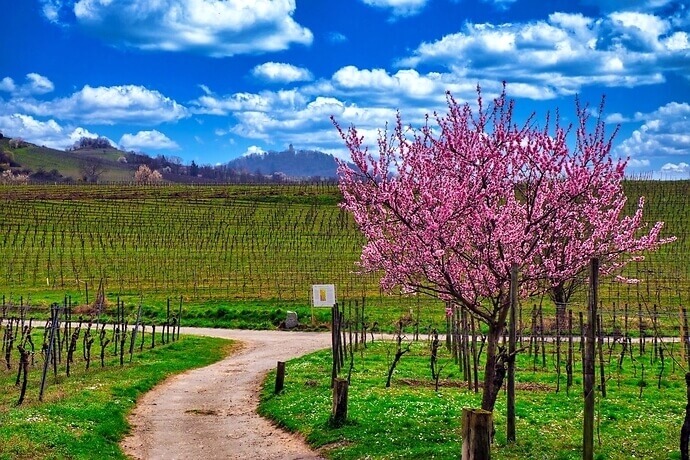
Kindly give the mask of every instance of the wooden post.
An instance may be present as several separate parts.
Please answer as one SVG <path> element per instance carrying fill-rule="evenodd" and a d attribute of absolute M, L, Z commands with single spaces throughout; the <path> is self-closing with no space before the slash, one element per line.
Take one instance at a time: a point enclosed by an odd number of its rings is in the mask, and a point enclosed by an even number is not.
<path fill-rule="evenodd" d="M 570 388 L 573 384 L 573 367 L 574 363 L 573 348 L 573 313 L 572 309 L 569 309 L 568 314 L 568 351 L 567 364 L 566 366 L 567 376 L 566 390 L 568 393 Z"/>
<path fill-rule="evenodd" d="M 49 340 L 45 358 L 43 371 L 40 386 L 39 397 L 39 401 L 43 401 L 43 397 L 47 373 L 55 346 L 55 331 L 58 327 L 58 320 L 59 308 L 58 304 L 53 304 L 51 307 L 51 323 Z"/>
<path fill-rule="evenodd" d="M 688 365 L 690 365 L 690 353 L 688 349 L 688 313 L 687 309 L 683 306 L 683 329 L 685 332 L 685 342 L 683 343 L 683 347 L 685 350 L 685 357 L 688 361 Z"/>
<path fill-rule="evenodd" d="M 583 382 L 584 386 L 584 409 L 583 432 L 583 460 L 593 460 L 594 432 L 594 420 L 595 398 L 594 388 L 595 380 L 595 353 L 597 322 L 599 260 L 595 258 L 590 260 L 590 293 L 589 298 L 587 326 L 584 349 L 585 355 L 583 372 L 584 376 Z"/>
<path fill-rule="evenodd" d="M 686 387 L 687 401 L 685 412 L 685 416 L 683 424 L 681 429 L 680 442 L 681 460 L 690 460 L 689 450 L 690 432 L 690 371 L 685 376 Z"/>
<path fill-rule="evenodd" d="M 493 428 L 492 413 L 481 409 L 473 409 L 463 408 L 462 417 L 462 460 L 490 460 L 491 433 Z"/>
<path fill-rule="evenodd" d="M 348 383 L 347 379 L 337 378 L 334 380 L 333 391 L 333 395 L 332 412 L 329 420 L 329 424 L 334 427 L 340 427 L 346 422 L 347 418 L 348 392 Z"/>
<path fill-rule="evenodd" d="M 336 377 L 337 379 L 339 368 L 339 353 L 338 349 L 339 343 L 340 333 L 338 329 L 338 319 L 339 315 L 338 310 L 338 305 L 337 303 L 333 305 L 331 312 L 332 312 L 331 321 L 331 333 L 332 361 L 331 384 L 333 388 Z"/>
<path fill-rule="evenodd" d="M 681 359 L 682 362 L 685 362 L 686 358 L 686 332 L 684 326 L 684 318 L 685 318 L 682 307 L 679 307 L 679 316 L 680 316 L 679 320 L 680 328 L 679 326 L 680 332 L 680 339 L 682 346 L 680 347 Z"/>
<path fill-rule="evenodd" d="M 509 342 L 508 346 L 509 358 L 507 364 L 507 437 L 508 444 L 516 441 L 515 418 L 515 364 L 514 359 L 516 351 L 516 313 L 518 300 L 517 297 L 518 271 L 517 265 L 513 264 L 511 268 L 510 295 L 509 330 Z"/>
<path fill-rule="evenodd" d="M 284 385 L 285 369 L 285 362 L 277 361 L 277 369 L 275 383 L 275 394 L 279 394 L 283 389 Z"/>

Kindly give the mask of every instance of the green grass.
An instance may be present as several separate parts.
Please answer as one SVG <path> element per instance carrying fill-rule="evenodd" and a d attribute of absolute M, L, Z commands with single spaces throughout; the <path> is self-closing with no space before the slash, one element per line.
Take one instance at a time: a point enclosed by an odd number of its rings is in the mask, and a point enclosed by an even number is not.
<path fill-rule="evenodd" d="M 15 406 L 20 390 L 13 385 L 16 377 L 16 360 L 11 371 L 0 370 L 0 459 L 93 459 L 96 452 L 99 458 L 126 458 L 117 444 L 130 429 L 125 419 L 138 397 L 169 376 L 189 369 L 205 366 L 221 359 L 230 352 L 231 342 L 220 339 L 185 336 L 179 341 L 135 354 L 133 362 L 121 368 L 111 352 L 105 369 L 94 361 L 87 372 L 81 359 L 76 360 L 70 377 L 66 377 L 63 364 L 58 375 L 58 383 L 50 373 L 43 403 L 38 402 L 41 358 L 36 357 L 37 365 L 29 369 L 30 380 L 26 398 L 22 406 Z M 97 340 L 93 350 L 99 349 Z M 34 342 L 40 344 L 39 337 Z"/>
<path fill-rule="evenodd" d="M 394 351 L 391 345 L 379 342 L 357 354 L 349 392 L 348 421 L 342 428 L 330 428 L 327 423 L 331 408 L 330 369 L 330 352 L 319 352 L 287 363 L 285 390 L 279 395 L 272 394 L 274 374 L 267 376 L 260 408 L 262 413 L 288 429 L 302 433 L 309 443 L 334 459 L 445 459 L 458 458 L 461 445 L 460 424 L 463 407 L 480 407 L 481 395 L 466 389 L 460 372 L 446 352 L 442 358 L 441 389 L 436 393 L 429 372 L 429 352 L 425 342 L 414 344 L 412 352 L 403 356 L 394 375 L 391 388 L 384 388 L 389 354 Z M 600 459 L 680 459 L 677 445 L 686 402 L 683 372 L 676 365 L 675 372 L 667 354 L 661 389 L 657 389 L 657 378 L 661 368 L 660 361 L 650 362 L 652 348 L 648 346 L 649 356 L 639 357 L 635 348 L 635 365 L 626 357 L 622 373 L 618 372 L 615 352 L 610 365 L 606 363 L 607 398 L 597 394 L 595 423 L 602 443 L 595 436 L 595 456 Z M 516 412 L 517 443 L 508 445 L 506 441 L 505 394 L 500 393 L 494 415 L 496 434 L 492 450 L 492 459 L 581 459 L 582 414 L 583 410 L 581 368 L 577 352 L 573 386 L 566 392 L 565 366 L 562 362 L 561 391 L 556 393 L 556 376 L 553 356 L 548 349 L 547 366 L 534 369 L 533 358 L 524 353 L 518 358 Z M 641 378 L 642 363 L 645 365 L 645 379 Z M 640 382 L 645 386 L 640 397 Z"/>

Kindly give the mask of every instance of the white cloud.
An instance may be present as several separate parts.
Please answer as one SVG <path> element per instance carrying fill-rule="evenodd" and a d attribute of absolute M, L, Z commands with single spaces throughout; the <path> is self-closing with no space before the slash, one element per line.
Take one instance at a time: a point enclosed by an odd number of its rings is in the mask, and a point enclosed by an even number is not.
<path fill-rule="evenodd" d="M 258 65 L 253 68 L 252 73 L 255 77 L 263 79 L 272 82 L 287 83 L 312 80 L 313 76 L 308 69 L 297 67 L 291 64 L 274 62 L 268 62 Z"/>
<path fill-rule="evenodd" d="M 217 57 L 226 57 L 241 54 L 251 54 L 284 50 L 294 44 L 310 45 L 313 39 L 311 31 L 295 22 L 292 16 L 296 7 L 294 0 L 189 0 L 142 1 L 138 0 L 78 0 L 43 0 L 43 13 L 49 20 L 57 21 L 61 10 L 66 10 L 73 14 L 77 24 L 114 45 L 125 45 L 145 50 L 186 51 Z"/>
<path fill-rule="evenodd" d="M 663 46 L 668 50 L 672 52 L 678 51 L 689 50 L 690 48 L 690 37 L 687 32 L 681 31 L 677 31 L 670 36 L 663 40 Z"/>
<path fill-rule="evenodd" d="M 92 87 L 87 85 L 80 90 L 65 98 L 59 98 L 48 101 L 40 101 L 33 99 L 17 99 L 9 101 L 8 106 L 16 111 L 23 112 L 38 116 L 53 117 L 61 119 L 84 120 L 96 124 L 113 124 L 121 122 L 126 122 L 138 124 L 156 124 L 176 121 L 188 116 L 188 111 L 184 106 L 154 90 L 150 90 L 141 86 L 129 85 L 105 87 Z"/>
<path fill-rule="evenodd" d="M 262 111 L 293 109 L 302 105 L 307 101 L 306 96 L 296 89 L 290 90 L 281 90 L 276 92 L 266 91 L 259 93 L 253 93 L 243 92 L 225 96 L 219 97 L 211 93 L 204 95 L 193 101 L 193 112 L 198 114 L 227 115 L 233 112 L 252 111 L 264 112 Z"/>
<path fill-rule="evenodd" d="M 59 123 L 52 119 L 45 121 L 38 120 L 29 115 L 16 113 L 9 115 L 0 115 L 0 130 L 5 135 L 9 137 L 20 137 L 31 143 L 56 149 L 62 150 L 72 146 L 77 141 L 83 137 L 95 138 L 100 136 L 82 127 L 63 127 Z M 109 139 L 108 140 L 114 145 L 114 143 Z"/>
<path fill-rule="evenodd" d="M 466 23 L 461 31 L 446 35 L 435 41 L 422 43 L 407 57 L 399 60 L 397 65 L 402 68 L 424 66 L 471 80 L 509 81 L 512 89 L 516 83 L 527 85 L 530 90 L 520 96 L 544 99 L 578 93 L 583 86 L 630 87 L 664 82 L 666 73 L 690 74 L 690 64 L 687 58 L 688 34 L 669 19 L 648 13 L 634 12 L 617 12 L 603 18 L 594 19 L 578 14 L 555 12 L 545 20 L 517 23 L 494 24 L 488 23 Z"/>
<path fill-rule="evenodd" d="M 365 4 L 373 7 L 385 9 L 390 9 L 394 17 L 412 16 L 420 12 L 430 0 L 360 0 Z"/>
<path fill-rule="evenodd" d="M 312 88 L 304 89 L 312 94 L 325 90 L 335 95 L 350 98 L 356 96 L 370 104 L 392 107 L 403 108 L 409 105 L 419 106 L 426 105 L 436 108 L 445 104 L 445 92 L 450 91 L 458 97 L 466 96 L 473 97 L 476 93 L 476 81 L 471 81 L 449 74 L 444 74 L 433 72 L 421 75 L 416 69 L 402 69 L 393 74 L 384 69 L 360 69 L 354 66 L 345 66 L 334 73 L 328 84 L 321 87 L 316 85 Z"/>
<path fill-rule="evenodd" d="M 94 138 L 103 137 L 108 140 L 112 147 L 116 145 L 116 144 L 113 140 L 108 138 L 104 136 L 100 136 L 99 134 L 90 132 L 88 129 L 81 127 L 77 127 L 70 132 L 68 138 L 71 144 L 69 145 L 74 145 L 75 143 L 83 138 Z"/>
<path fill-rule="evenodd" d="M 671 163 L 667 163 L 662 166 L 661 169 L 662 174 L 670 174 L 676 176 L 685 176 L 690 177 L 690 164 L 683 162 L 677 164 Z"/>
<path fill-rule="evenodd" d="M 616 112 L 617 113 L 612 113 L 606 116 L 605 120 L 605 123 L 610 124 L 620 124 L 629 122 L 633 121 L 629 118 L 624 116 L 623 114 Z"/>
<path fill-rule="evenodd" d="M 0 82 L 0 91 L 5 91 L 10 93 L 14 96 L 25 96 L 35 94 L 45 94 L 54 91 L 54 85 L 48 78 L 36 73 L 30 73 L 26 75 L 26 83 L 19 85 L 10 77 L 4 77 Z"/>
<path fill-rule="evenodd" d="M 142 151 L 151 149 L 156 150 L 164 150 L 179 149 L 179 145 L 164 134 L 156 130 L 152 130 L 148 131 L 140 131 L 135 134 L 127 133 L 122 136 L 118 144 L 125 150 L 138 150 Z"/>
<path fill-rule="evenodd" d="M 54 90 L 54 86 L 52 82 L 47 78 L 39 74 L 35 73 L 30 73 L 26 75 L 28 82 L 26 86 L 29 92 L 33 94 L 43 94 L 51 92 Z"/>
<path fill-rule="evenodd" d="M 4 77 L 0 82 L 0 89 L 1 91 L 10 92 L 14 92 L 16 89 L 16 85 L 13 79 L 9 77 Z"/>
<path fill-rule="evenodd" d="M 251 145 L 242 156 L 257 155 L 262 155 L 266 153 L 261 147 L 255 145 Z"/>
<path fill-rule="evenodd" d="M 615 34 L 613 39 L 615 43 L 623 43 L 628 44 L 633 47 L 641 45 L 648 50 L 653 51 L 662 49 L 659 38 L 668 32 L 670 25 L 666 19 L 662 19 L 652 14 L 626 11 L 623 12 L 615 12 L 609 15 L 611 22 L 612 29 Z"/>
<path fill-rule="evenodd" d="M 44 122 L 27 115 L 17 113 L 10 115 L 0 115 L 0 129 L 6 137 L 21 137 L 28 141 L 41 145 L 49 145 L 58 137 L 64 137 L 63 128 L 53 119 Z M 46 139 L 50 140 L 46 144 Z"/>
<path fill-rule="evenodd" d="M 650 164 L 651 164 L 650 160 L 646 159 L 642 159 L 630 158 L 627 164 L 628 168 L 637 169 L 649 168 Z"/>
<path fill-rule="evenodd" d="M 615 148 L 615 153 L 621 156 L 642 159 L 653 157 L 662 158 L 682 156 L 690 157 L 690 104 L 686 102 L 681 103 L 671 102 L 648 114 L 635 114 L 635 119 L 644 121 L 644 123 L 619 145 Z"/>

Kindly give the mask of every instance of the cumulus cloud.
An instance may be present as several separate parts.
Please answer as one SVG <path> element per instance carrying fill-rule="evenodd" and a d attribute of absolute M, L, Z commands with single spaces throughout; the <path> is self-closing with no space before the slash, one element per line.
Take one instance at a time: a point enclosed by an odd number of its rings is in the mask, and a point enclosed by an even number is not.
<path fill-rule="evenodd" d="M 266 153 L 265 150 L 258 146 L 254 145 L 248 147 L 246 151 L 242 156 L 258 155 L 262 155 Z"/>
<path fill-rule="evenodd" d="M 48 93 L 54 91 L 54 85 L 48 78 L 37 73 L 28 73 L 25 78 L 26 82 L 23 84 L 18 84 L 10 77 L 4 77 L 0 82 L 0 91 L 8 92 L 15 96 L 39 95 Z"/>
<path fill-rule="evenodd" d="M 459 98 L 467 97 L 472 98 L 476 96 L 476 82 L 447 73 L 432 72 L 423 74 L 414 69 L 402 69 L 390 74 L 386 69 L 379 68 L 371 69 L 361 69 L 354 66 L 345 66 L 334 73 L 329 81 L 304 89 L 312 94 L 323 92 L 346 98 L 358 97 L 370 104 L 403 109 L 408 106 L 419 107 L 427 106 L 432 110 L 445 105 L 445 92 L 450 91 Z M 498 89 L 498 83 L 492 86 L 489 82 L 487 90 Z"/>
<path fill-rule="evenodd" d="M 210 92 L 193 101 L 192 112 L 200 114 L 205 114 L 220 115 L 224 116 L 234 112 L 251 111 L 255 111 L 260 112 L 274 110 L 289 110 L 298 107 L 306 102 L 306 96 L 296 89 L 291 90 L 267 91 L 256 93 L 242 92 L 224 96 L 218 96 Z"/>
<path fill-rule="evenodd" d="M 20 137 L 32 143 L 62 150 L 72 146 L 83 137 L 95 138 L 100 136 L 96 133 L 91 132 L 83 127 L 65 127 L 61 125 L 53 119 L 42 121 L 28 115 L 16 113 L 7 115 L 0 115 L 0 130 L 5 135 L 9 137 Z M 109 139 L 108 140 L 114 145 L 114 143 Z"/>
<path fill-rule="evenodd" d="M 615 12 L 603 18 L 590 18 L 580 14 L 556 12 L 549 15 L 548 19 L 521 23 L 492 24 L 488 23 L 466 23 L 461 31 L 449 34 L 433 42 L 423 42 L 408 57 L 400 59 L 397 64 L 402 68 L 424 65 L 470 79 L 508 80 L 513 88 L 514 83 L 526 84 L 534 94 L 523 96 L 538 99 L 545 99 L 578 93 L 583 86 L 593 85 L 630 87 L 664 82 L 666 73 L 689 74 L 690 70 L 687 54 L 690 50 L 687 33 L 669 19 L 649 13 L 633 12 Z"/>
<path fill-rule="evenodd" d="M 258 78 L 272 82 L 287 83 L 305 81 L 309 81 L 313 79 L 313 76 L 309 70 L 286 63 L 271 62 L 268 62 L 255 66 L 252 71 L 252 75 Z"/>
<path fill-rule="evenodd" d="M 166 150 L 179 149 L 179 145 L 164 134 L 156 130 L 151 130 L 149 131 L 140 131 L 135 134 L 127 133 L 122 136 L 118 144 L 125 150 Z"/>
<path fill-rule="evenodd" d="M 117 2 L 101 0 L 43 0 L 43 13 L 50 20 L 56 22 L 67 11 L 72 14 L 77 24 L 113 45 L 125 45 L 145 50 L 184 51 L 219 57 L 285 50 L 293 44 L 310 45 L 313 39 L 312 31 L 298 24 L 292 17 L 296 8 L 295 0 L 253 0 L 250 8 L 245 0 L 171 0 L 152 2 L 143 2 L 139 0 L 122 0 Z"/>
<path fill-rule="evenodd" d="M 425 7 L 429 0 L 361 0 L 365 5 L 383 9 L 389 9 L 394 17 L 412 16 L 418 13 Z"/>
<path fill-rule="evenodd" d="M 616 112 L 617 113 L 612 113 L 606 116 L 604 120 L 606 124 L 620 124 L 629 122 L 633 121 L 631 119 L 627 117 L 620 113 Z"/>
<path fill-rule="evenodd" d="M 142 86 L 130 85 L 103 87 L 92 87 L 87 85 L 80 90 L 67 97 L 44 101 L 20 98 L 9 101 L 8 107 L 17 111 L 37 116 L 52 117 L 60 119 L 79 120 L 86 120 L 90 123 L 99 124 L 113 124 L 123 122 L 138 124 L 157 124 L 176 121 L 188 116 L 188 111 L 184 106 L 154 90 L 150 90 Z"/>
<path fill-rule="evenodd" d="M 9 77 L 4 77 L 0 82 L 0 91 L 10 92 L 14 92 L 16 89 L 16 85 L 13 79 Z"/>
<path fill-rule="evenodd" d="M 690 178 L 690 164 L 683 162 L 676 164 L 672 163 L 668 163 L 664 164 L 661 168 L 661 174 L 668 174 L 674 176 L 685 176 Z"/>
<path fill-rule="evenodd" d="M 636 114 L 635 118 L 645 120 L 641 127 L 633 132 L 631 136 L 620 144 L 616 149 L 616 153 L 623 157 L 628 156 L 632 158 L 651 157 L 690 156 L 690 104 L 686 103 L 671 102 L 648 114 Z"/>
<path fill-rule="evenodd" d="M 476 97 L 476 82 L 454 77 L 448 74 L 431 73 L 423 74 L 413 69 L 403 69 L 391 74 L 386 69 L 360 69 L 354 66 L 347 66 L 338 70 L 328 79 L 323 79 L 290 90 L 264 91 L 256 93 L 242 92 L 226 95 L 216 95 L 207 87 L 203 95 L 190 104 L 190 110 L 194 113 L 233 117 L 233 122 L 225 129 L 216 130 L 216 134 L 222 136 L 230 134 L 280 145 L 291 143 L 332 152 L 343 145 L 329 118 L 333 115 L 343 126 L 356 125 L 360 133 L 364 134 L 369 142 L 375 143 L 379 132 L 386 124 L 395 122 L 396 108 L 401 110 L 406 122 L 418 126 L 424 123 L 426 114 L 445 107 L 445 91 L 450 90 L 460 99 L 466 97 L 471 100 Z M 500 91 L 500 83 L 495 83 L 492 95 Z M 487 88 L 487 98 L 491 91 Z"/>

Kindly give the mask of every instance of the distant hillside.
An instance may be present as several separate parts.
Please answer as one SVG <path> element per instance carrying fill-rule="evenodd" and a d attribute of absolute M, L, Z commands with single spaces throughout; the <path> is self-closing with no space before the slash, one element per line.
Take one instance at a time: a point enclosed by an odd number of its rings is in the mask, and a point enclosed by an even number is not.
<path fill-rule="evenodd" d="M 10 146 L 10 138 L 1 138 L 0 143 L 0 150 L 12 158 L 12 171 L 29 174 L 33 182 L 85 181 L 90 182 L 123 182 L 132 181 L 136 165 L 126 163 L 121 159 L 127 157 L 128 153 L 112 148 L 82 149 L 70 151 L 58 150 L 22 141 L 20 147 Z"/>
<path fill-rule="evenodd" d="M 296 150 L 291 148 L 280 152 L 271 151 L 263 153 L 256 153 L 243 156 L 229 162 L 228 167 L 240 171 L 245 171 L 252 174 L 259 173 L 266 175 L 281 173 L 291 178 L 312 178 L 317 177 L 331 179 L 337 178 L 337 163 L 332 155 L 317 151 L 309 150 Z"/>
<path fill-rule="evenodd" d="M 126 183 L 134 181 L 134 173 L 141 164 L 161 173 L 164 181 L 178 183 L 282 182 L 288 180 L 335 179 L 337 164 L 333 156 L 317 151 L 287 149 L 287 151 L 248 155 L 234 160 L 225 165 L 198 165 L 194 162 L 185 166 L 179 157 L 167 157 L 163 155 L 152 157 L 142 153 L 126 152 L 111 146 L 106 138 L 83 139 L 67 151 L 58 150 L 7 137 L 0 137 L 0 173 L 10 168 L 14 174 L 27 175 L 31 183 L 76 182 L 119 182 Z"/>

